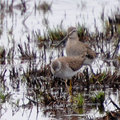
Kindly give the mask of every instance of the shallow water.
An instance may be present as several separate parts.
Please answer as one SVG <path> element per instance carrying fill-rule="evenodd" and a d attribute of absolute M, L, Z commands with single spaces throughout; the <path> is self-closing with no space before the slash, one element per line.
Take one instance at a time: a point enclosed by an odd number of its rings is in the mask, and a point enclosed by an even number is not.
<path fill-rule="evenodd" d="M 64 119 L 85 119 L 86 116 L 99 117 L 104 115 L 106 113 L 100 113 L 97 106 L 94 108 L 90 105 L 89 109 L 87 104 L 92 104 L 86 102 L 85 107 L 81 114 L 78 114 L 78 111 L 73 111 L 73 109 L 67 109 L 71 106 L 68 105 L 68 108 L 63 106 L 55 105 L 52 107 L 54 108 L 58 106 L 58 109 L 50 110 L 53 109 L 46 106 L 33 104 L 28 104 L 31 99 L 38 100 L 32 96 L 36 95 L 35 91 L 32 89 L 36 86 L 30 88 L 29 83 L 26 82 L 23 74 L 32 69 L 36 68 L 41 70 L 43 65 L 49 64 L 51 59 L 55 59 L 63 53 L 65 54 L 63 48 L 58 49 L 52 48 L 45 49 L 43 46 L 40 50 L 38 47 L 37 42 L 34 36 L 35 32 L 39 32 L 43 35 L 47 31 L 47 27 L 53 28 L 57 26 L 61 26 L 66 30 L 70 25 L 75 26 L 79 23 L 81 25 L 85 25 L 90 32 L 96 32 L 96 25 L 100 32 L 104 30 L 104 24 L 101 19 L 101 15 L 104 8 L 104 22 L 108 16 L 114 17 L 112 16 L 116 13 L 119 13 L 120 8 L 119 5 L 119 1 L 109 0 L 101 0 L 103 1 L 96 0 L 92 0 L 90 3 L 89 0 L 76 0 L 72 1 L 64 0 L 46 0 L 46 2 L 52 4 L 51 10 L 44 14 L 42 10 L 35 9 L 35 4 L 37 5 L 44 1 L 32 0 L 26 2 L 26 12 L 22 13 L 22 9 L 17 6 L 22 3 L 19 1 L 14 1 L 12 11 L 8 11 L 8 7 L 11 3 L 11 1 L 5 1 L 5 6 L 0 12 L 0 29 L 1 33 L 0 38 L 0 46 L 4 46 L 7 53 L 11 50 L 14 54 L 13 55 L 13 59 L 6 59 L 4 64 L 0 66 L 0 76 L 2 76 L 5 70 L 5 76 L 1 77 L 1 91 L 4 91 L 6 93 L 11 93 L 10 98 L 0 105 L 1 109 L 1 113 L 0 114 L 1 120 L 7 120 L 9 114 L 9 120 L 14 120 L 21 119 L 25 120 L 27 119 L 31 120 L 35 120 Z M 120 98 L 119 93 L 119 89 L 114 91 L 109 88 L 105 90 L 105 99 L 106 99 L 104 103 L 105 109 L 104 111 L 109 111 L 115 110 L 114 106 L 109 103 L 108 97 L 110 97 L 114 100 L 117 105 L 119 105 Z M 29 46 L 30 54 L 33 50 L 37 55 L 36 59 L 30 61 L 28 60 L 20 59 L 20 53 L 18 49 L 18 44 L 20 44 L 25 51 L 25 42 L 28 48 Z M 103 71 L 107 69 L 113 71 L 114 67 L 108 67 L 103 61 L 99 59 L 95 64 L 93 63 L 96 72 L 99 68 Z M 67 93 L 61 92 L 59 93 L 59 87 L 57 92 L 57 89 L 53 93 L 56 97 L 58 94 L 65 98 Z M 85 92 L 82 92 L 85 97 L 90 95 Z M 42 92 L 47 89 L 42 86 L 41 89 Z M 47 20 L 48 24 L 45 24 L 45 20 Z M 98 64 L 103 67 L 97 66 Z M 39 84 L 43 85 L 44 82 Z M 91 89 L 89 92 L 93 92 Z M 36 76 L 34 77 L 39 80 Z M 30 40 L 27 39 L 30 37 Z M 32 95 L 27 94 L 34 94 Z M 98 90 L 101 91 L 101 89 Z"/>

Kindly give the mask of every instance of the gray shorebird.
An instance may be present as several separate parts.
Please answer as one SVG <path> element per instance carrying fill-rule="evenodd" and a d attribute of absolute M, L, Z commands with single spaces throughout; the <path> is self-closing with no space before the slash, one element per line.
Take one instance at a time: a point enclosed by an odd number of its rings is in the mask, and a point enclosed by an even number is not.
<path fill-rule="evenodd" d="M 65 84 L 68 90 L 70 95 L 71 95 L 71 91 L 72 87 L 71 82 L 71 78 L 79 72 L 81 67 L 82 67 L 83 63 L 85 58 L 84 57 L 76 56 L 71 56 L 73 57 L 69 56 L 65 57 L 66 56 L 58 58 L 53 61 L 52 60 L 51 67 L 51 71 L 54 76 L 59 78 L 66 79 Z M 67 79 L 70 79 L 70 88 L 68 88 L 67 83 Z"/>
<path fill-rule="evenodd" d="M 83 65 L 89 65 L 92 72 L 93 72 L 91 65 L 91 64 L 96 57 L 97 56 L 95 51 L 92 50 L 89 45 L 80 41 L 79 42 L 78 32 L 77 34 L 77 29 L 74 27 L 69 27 L 68 30 L 68 34 L 67 32 L 68 39 L 66 45 L 66 52 L 67 56 L 82 56 L 86 57 L 83 63 Z"/>

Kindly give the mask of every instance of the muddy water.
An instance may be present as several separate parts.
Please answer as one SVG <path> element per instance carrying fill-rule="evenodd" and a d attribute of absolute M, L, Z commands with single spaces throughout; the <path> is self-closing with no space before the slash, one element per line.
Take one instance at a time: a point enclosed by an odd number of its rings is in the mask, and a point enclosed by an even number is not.
<path fill-rule="evenodd" d="M 1 1 L 0 20 L 0 46 L 4 46 L 6 51 L 6 57 L 5 64 L 0 64 L 1 87 L 1 91 L 4 95 L 9 94 L 5 101 L 0 103 L 0 114 L 1 120 L 7 120 L 9 114 L 9 120 L 16 120 L 20 119 L 27 120 L 25 119 L 34 120 L 38 120 L 61 119 L 87 119 L 86 116 L 91 118 L 103 116 L 105 113 L 105 111 L 114 110 L 116 107 L 109 103 L 109 96 L 118 106 L 120 100 L 119 91 L 108 88 L 104 90 L 100 89 L 97 91 L 101 91 L 105 92 L 104 110 L 101 112 L 96 104 L 93 108 L 91 103 L 87 101 L 89 96 L 96 91 L 90 90 L 89 92 L 83 91 L 81 92 L 86 99 L 84 108 L 81 111 L 80 109 L 76 110 L 70 106 L 71 104 L 66 105 L 67 100 L 68 96 L 66 91 L 61 87 L 50 89 L 49 86 L 49 82 L 44 81 L 47 80 L 49 81 L 53 78 L 49 78 L 42 74 L 38 76 L 34 73 L 29 77 L 28 71 L 37 70 L 42 70 L 42 67 L 45 67 L 45 65 L 50 63 L 51 59 L 55 59 L 62 54 L 64 48 L 59 49 L 49 48 L 43 48 L 39 49 L 35 37 L 35 32 L 40 32 L 42 36 L 47 30 L 48 27 L 53 28 L 57 26 L 61 26 L 66 30 L 70 25 L 75 26 L 79 23 L 80 25 L 84 25 L 88 28 L 90 32 L 95 32 L 97 27 L 99 31 L 104 31 L 104 22 L 108 16 L 114 16 L 115 13 L 119 13 L 119 1 L 109 0 L 102 1 L 96 0 L 91 1 L 87 0 L 83 1 L 79 0 L 70 1 L 66 0 L 57 0 L 59 1 L 51 0 L 46 0 L 47 3 L 51 4 L 51 10 L 45 13 L 41 9 L 39 10 L 36 8 L 44 1 L 34 0 L 26 1 L 25 4 L 26 8 L 22 5 L 25 5 L 19 1 L 15 1 L 11 4 L 13 2 L 9 0 Z M 23 50 L 27 50 L 31 53 L 35 53 L 37 57 L 30 60 L 23 57 L 21 60 L 21 55 L 19 51 L 18 44 L 22 46 Z M 60 100 L 63 99 L 63 104 L 55 102 L 52 107 L 48 105 L 52 104 L 47 101 L 52 101 L 49 97 L 42 97 L 47 94 L 42 94 L 47 91 L 47 86 L 49 91 L 51 89 L 51 93 L 57 100 L 57 95 Z M 103 66 L 103 72 L 106 68 L 106 64 L 102 64 L 102 62 L 99 63 Z M 101 14 L 104 14 L 103 18 L 103 22 L 101 19 Z M 108 69 L 112 70 L 115 68 L 107 68 Z M 36 80 L 41 81 L 37 83 Z M 36 92 L 39 91 L 40 95 Z M 10 57 L 8 59 L 8 53 Z M 96 67 L 96 71 L 98 70 Z M 49 99 L 45 100 L 42 99 Z"/>

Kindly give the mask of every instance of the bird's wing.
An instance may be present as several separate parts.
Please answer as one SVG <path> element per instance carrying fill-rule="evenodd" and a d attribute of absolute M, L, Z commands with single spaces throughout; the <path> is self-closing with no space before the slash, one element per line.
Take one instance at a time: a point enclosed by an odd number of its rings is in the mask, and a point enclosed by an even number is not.
<path fill-rule="evenodd" d="M 74 71 L 76 71 L 80 69 L 81 68 L 84 61 L 84 58 L 78 57 L 71 57 L 71 59 L 68 59 L 67 62 L 69 67 Z"/>

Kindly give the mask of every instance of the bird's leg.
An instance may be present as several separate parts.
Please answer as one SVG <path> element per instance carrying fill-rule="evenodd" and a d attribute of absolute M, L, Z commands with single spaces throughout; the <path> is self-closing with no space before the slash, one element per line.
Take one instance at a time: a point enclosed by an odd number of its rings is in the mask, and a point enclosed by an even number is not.
<path fill-rule="evenodd" d="M 73 99 L 72 101 L 72 80 L 70 78 L 70 82 L 69 91 L 70 101 L 72 104 Z"/>
<path fill-rule="evenodd" d="M 65 85 L 67 89 L 68 92 L 69 90 L 69 88 L 67 84 L 67 78 L 65 81 Z"/>
<path fill-rule="evenodd" d="M 72 80 L 70 78 L 70 85 L 69 90 L 69 94 L 72 95 Z"/>
<path fill-rule="evenodd" d="M 70 86 L 68 88 L 67 81 L 68 80 L 65 80 L 65 84 L 70 97 L 70 102 L 72 102 L 72 80 L 70 78 Z"/>

